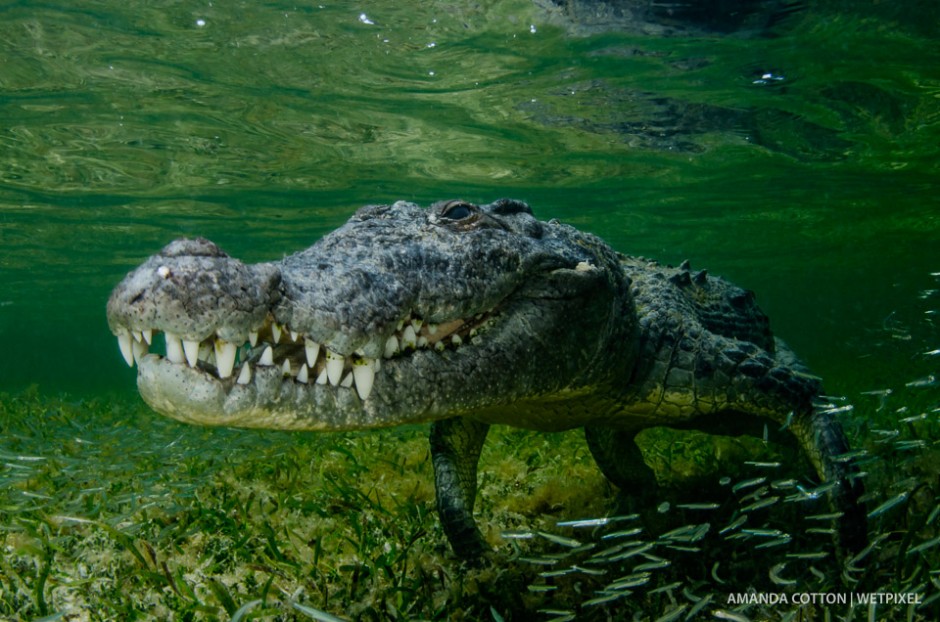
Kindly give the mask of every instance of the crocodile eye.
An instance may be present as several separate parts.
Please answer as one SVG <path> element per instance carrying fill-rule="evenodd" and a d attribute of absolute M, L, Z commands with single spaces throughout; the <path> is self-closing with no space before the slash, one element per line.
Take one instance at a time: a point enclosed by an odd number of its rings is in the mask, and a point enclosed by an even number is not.
<path fill-rule="evenodd" d="M 472 206 L 463 202 L 456 202 L 451 205 L 446 206 L 441 215 L 444 218 L 451 220 L 463 220 L 473 215 Z"/>

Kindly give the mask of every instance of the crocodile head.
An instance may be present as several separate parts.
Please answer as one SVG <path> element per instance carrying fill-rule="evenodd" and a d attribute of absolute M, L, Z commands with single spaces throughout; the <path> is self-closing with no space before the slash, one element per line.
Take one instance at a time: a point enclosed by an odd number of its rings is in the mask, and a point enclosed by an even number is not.
<path fill-rule="evenodd" d="M 459 200 L 439 203 L 426 210 L 407 202 L 361 208 L 346 224 L 307 249 L 276 262 L 246 265 L 204 239 L 174 241 L 131 273 L 114 289 L 107 306 L 109 324 L 129 365 L 138 364 L 138 387 L 144 399 L 158 412 L 192 423 L 280 429 L 355 429 L 441 419 L 471 413 L 489 421 L 541 428 L 563 428 L 567 399 L 595 392 L 627 376 L 633 361 L 630 284 L 618 266 L 618 256 L 599 239 L 559 223 L 536 221 L 526 203 L 504 199 L 482 207 Z M 163 332 L 166 348 L 160 352 L 156 334 Z"/>

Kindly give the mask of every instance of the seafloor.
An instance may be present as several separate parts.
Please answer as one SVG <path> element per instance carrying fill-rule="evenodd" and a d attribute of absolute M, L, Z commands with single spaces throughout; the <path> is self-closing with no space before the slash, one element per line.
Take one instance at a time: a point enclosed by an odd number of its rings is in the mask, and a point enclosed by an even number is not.
<path fill-rule="evenodd" d="M 579 433 L 542 434 L 510 429 L 496 429 L 484 449 L 476 514 L 496 553 L 481 567 L 465 567 L 452 555 L 437 522 L 426 430 L 419 426 L 368 433 L 307 434 L 191 428 L 157 416 L 136 400 L 118 397 L 71 401 L 30 392 L 0 396 L 0 620 L 660 620 L 936 620 L 940 609 L 940 415 L 934 389 L 911 386 L 892 394 L 859 396 L 858 403 L 833 402 L 857 446 L 850 456 L 865 477 L 871 546 L 849 560 L 833 555 L 826 505 L 808 498 L 814 489 L 804 464 L 789 450 L 759 441 L 662 431 L 646 432 L 643 448 L 663 487 L 652 495 L 621 496 L 600 476 Z M 876 428 L 866 423 L 887 409 L 900 410 L 897 427 Z M 905 601 L 861 604 L 857 598 L 879 591 Z"/>

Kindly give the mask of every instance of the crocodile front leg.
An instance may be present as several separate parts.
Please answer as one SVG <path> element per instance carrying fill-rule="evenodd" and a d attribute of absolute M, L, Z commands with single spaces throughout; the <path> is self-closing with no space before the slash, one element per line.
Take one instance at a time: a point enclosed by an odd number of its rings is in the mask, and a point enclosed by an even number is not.
<path fill-rule="evenodd" d="M 435 473 L 436 498 L 439 517 L 445 533 L 455 553 L 464 559 L 471 560 L 479 558 L 490 550 L 475 523 L 472 515 L 477 485 L 477 469 L 480 453 L 490 425 L 477 422 L 461 417 L 434 422 L 431 427 L 430 445 Z"/>

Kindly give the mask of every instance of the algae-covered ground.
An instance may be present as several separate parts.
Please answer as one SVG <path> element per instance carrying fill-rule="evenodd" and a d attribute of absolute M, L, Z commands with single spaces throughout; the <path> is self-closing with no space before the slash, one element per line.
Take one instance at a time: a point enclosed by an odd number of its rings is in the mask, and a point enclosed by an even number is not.
<path fill-rule="evenodd" d="M 761 442 L 673 433 L 649 433 L 643 443 L 663 485 L 656 498 L 623 502 L 595 469 L 580 433 L 543 435 L 512 429 L 495 429 L 484 451 L 477 511 L 482 527 L 496 551 L 490 563 L 469 569 L 454 558 L 437 523 L 426 430 L 420 426 L 367 433 L 306 434 L 193 428 L 163 419 L 138 402 L 120 398 L 73 401 L 28 392 L 0 397 L 0 619 L 9 620 L 553 620 L 932 620 L 940 611 L 940 411 L 935 390 L 911 388 L 908 396 L 873 396 L 840 413 L 860 449 L 850 457 L 865 474 L 872 546 L 852 559 L 838 562 L 832 554 L 825 506 L 808 498 L 814 485 L 793 455 Z M 870 605 L 796 601 L 812 593 L 831 599 L 880 591 L 910 602 Z M 882 410 L 902 408 L 895 429 L 864 424 Z M 764 603 L 739 603 L 745 594 L 763 595 Z"/>

